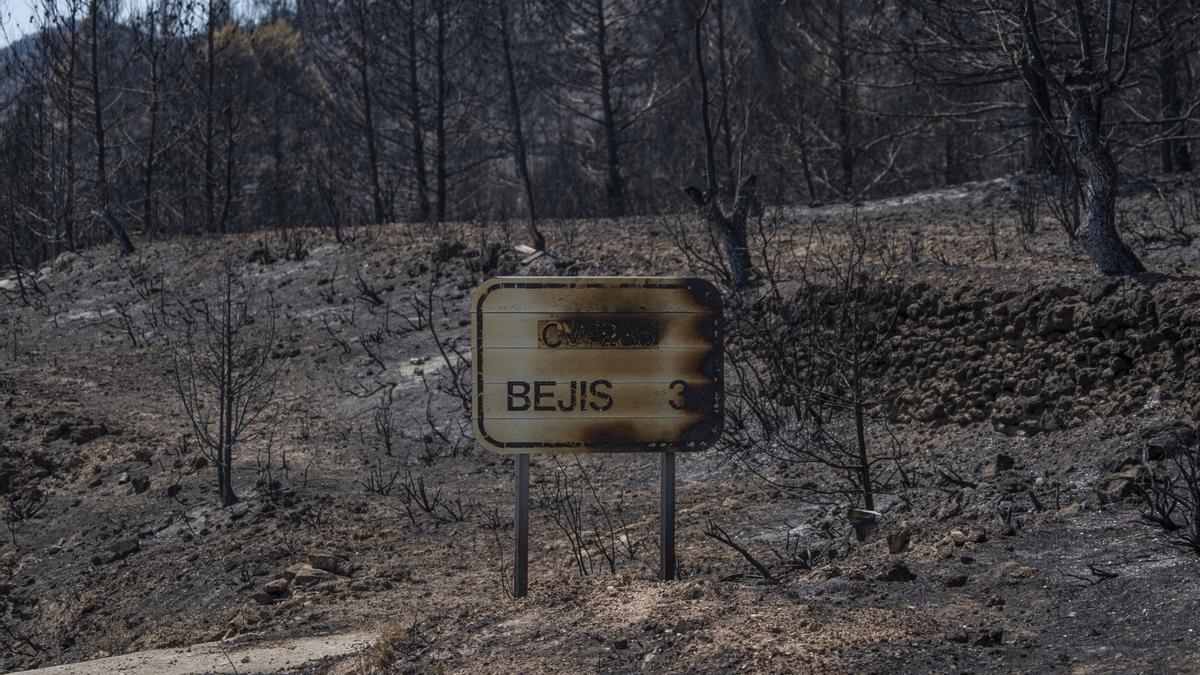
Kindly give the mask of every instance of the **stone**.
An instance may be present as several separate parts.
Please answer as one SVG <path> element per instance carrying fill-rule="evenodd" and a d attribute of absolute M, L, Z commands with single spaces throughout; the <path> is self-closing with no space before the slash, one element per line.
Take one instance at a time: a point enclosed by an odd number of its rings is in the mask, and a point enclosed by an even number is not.
<path fill-rule="evenodd" d="M 1137 487 L 1135 481 L 1121 475 L 1114 475 L 1103 479 L 1098 489 L 1099 504 L 1116 504 L 1124 501 L 1137 493 Z"/>
<path fill-rule="evenodd" d="M 878 577 L 878 581 L 891 582 L 909 582 L 914 580 L 916 576 L 907 566 L 904 562 L 898 561 L 894 563 Z"/>
<path fill-rule="evenodd" d="M 279 596 L 287 593 L 289 585 L 288 579 L 284 578 L 279 578 L 268 582 L 262 587 L 262 591 L 273 596 Z"/>
<path fill-rule="evenodd" d="M 134 477 L 131 482 L 130 494 L 140 494 L 146 491 L 150 486 L 150 478 L 146 475 Z"/>
<path fill-rule="evenodd" d="M 1037 577 L 1035 570 L 1029 566 L 1021 565 L 1015 561 L 1009 560 L 994 565 L 980 576 L 980 581 L 986 584 L 997 585 L 1015 585 Z"/>
<path fill-rule="evenodd" d="M 301 572 L 312 567 L 306 563 L 296 563 L 286 568 L 284 572 L 284 577 L 291 580 Z"/>
<path fill-rule="evenodd" d="M 71 270 L 75 262 L 79 259 L 79 255 L 70 251 L 66 251 L 56 257 L 53 262 L 52 267 L 55 272 L 66 272 Z"/>
<path fill-rule="evenodd" d="M 1013 469 L 1015 465 L 1015 459 L 1008 455 L 1000 453 L 984 467 L 983 476 L 987 478 L 993 477 L 1000 473 L 1008 471 Z"/>
<path fill-rule="evenodd" d="M 65 422 L 62 422 L 48 429 L 43 436 L 44 443 L 50 443 L 69 436 L 72 429 L 71 425 Z"/>
<path fill-rule="evenodd" d="M 327 572 L 339 576 L 350 576 L 351 570 L 347 561 L 337 556 L 326 554 L 315 554 L 309 556 L 309 563 L 313 568 Z"/>
<path fill-rule="evenodd" d="M 888 549 L 890 554 L 895 555 L 902 553 L 908 549 L 911 538 L 911 531 L 906 528 L 896 532 L 889 534 L 887 538 Z"/>
<path fill-rule="evenodd" d="M 848 519 L 854 531 L 858 541 L 865 541 L 879 526 L 876 512 L 863 509 L 850 508 L 848 512 Z"/>
<path fill-rule="evenodd" d="M 74 429 L 71 435 L 71 441 L 77 445 L 85 444 L 109 434 L 109 431 L 104 424 L 96 425 L 82 426 Z"/>
<path fill-rule="evenodd" d="M 1017 393 L 1023 396 L 1032 396 L 1039 393 L 1041 386 L 1037 379 L 1032 378 L 1018 382 Z"/>
<path fill-rule="evenodd" d="M 944 582 L 946 587 L 951 588 L 957 588 L 965 586 L 969 578 L 964 574 L 955 574 L 946 578 Z"/>
<path fill-rule="evenodd" d="M 125 538 L 114 542 L 103 552 L 92 557 L 92 565 L 99 565 L 107 564 L 127 557 L 140 550 L 140 546 L 139 541 L 135 538 Z"/>
<path fill-rule="evenodd" d="M 991 647 L 1001 645 L 1003 640 L 1003 630 L 999 629 L 983 629 L 976 633 L 971 641 L 973 645 L 981 647 Z"/>
<path fill-rule="evenodd" d="M 264 605 L 275 603 L 282 599 L 281 596 L 269 593 L 264 590 L 259 590 L 252 594 L 251 597 L 256 603 Z"/>
<path fill-rule="evenodd" d="M 1139 464 L 1139 459 L 1132 454 L 1133 450 L 1125 449 L 1123 454 L 1104 463 L 1103 469 L 1110 473 L 1119 474 L 1127 468 Z"/>
<path fill-rule="evenodd" d="M 297 587 L 304 588 L 312 587 L 324 581 L 334 578 L 335 575 L 327 571 L 315 568 L 310 565 L 305 565 L 297 571 L 292 581 Z"/>
<path fill-rule="evenodd" d="M 1197 441 L 1197 434 L 1190 426 L 1180 425 L 1175 428 L 1151 438 L 1146 444 L 1145 455 L 1148 460 L 1156 461 L 1172 457 L 1181 450 L 1194 446 Z"/>

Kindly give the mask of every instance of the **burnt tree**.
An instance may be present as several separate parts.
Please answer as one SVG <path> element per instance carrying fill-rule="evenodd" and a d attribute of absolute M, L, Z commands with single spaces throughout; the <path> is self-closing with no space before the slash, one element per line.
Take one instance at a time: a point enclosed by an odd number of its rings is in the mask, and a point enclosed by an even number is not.
<path fill-rule="evenodd" d="M 1188 77 L 1187 55 L 1180 27 L 1187 18 L 1179 0 L 1160 0 L 1155 23 L 1159 34 L 1159 44 L 1155 72 L 1158 82 L 1158 99 L 1162 130 L 1162 139 L 1159 146 L 1161 169 L 1164 173 L 1181 173 L 1190 172 L 1193 166 L 1188 139 L 1184 127 L 1185 98 L 1181 73 Z"/>
<path fill-rule="evenodd" d="M 757 180 L 753 174 L 739 181 L 731 176 L 729 182 L 737 187 L 726 186 L 725 193 L 732 193 L 729 199 L 722 199 L 722 188 L 718 174 L 714 133 L 709 110 L 711 101 L 705 65 L 704 42 L 704 26 L 711 4 L 708 0 L 694 23 L 694 48 L 700 92 L 702 127 L 705 156 L 706 186 L 703 190 L 693 187 L 686 188 L 685 192 L 691 197 L 714 236 L 720 243 L 728 262 L 730 285 L 737 290 L 753 284 L 759 276 L 750 257 L 747 222 L 756 197 Z"/>
<path fill-rule="evenodd" d="M 1034 0 L 1026 0 L 1009 18 L 1009 31 L 1001 30 L 1003 44 L 1016 64 L 1028 64 L 1027 70 L 1040 76 L 1057 94 L 1066 113 L 1067 128 L 1059 131 L 1072 146 L 1076 171 L 1081 177 L 1086 215 L 1078 240 L 1103 274 L 1128 276 L 1144 274 L 1145 268 L 1117 231 L 1115 219 L 1119 173 L 1104 127 L 1104 105 L 1114 97 L 1129 73 L 1133 54 L 1131 48 L 1135 24 L 1135 2 L 1131 1 L 1124 17 L 1118 17 L 1116 0 L 1104 2 L 1102 27 L 1096 28 L 1098 9 L 1081 0 L 1077 0 L 1069 13 L 1071 24 L 1067 29 L 1057 20 L 1040 20 Z M 1042 37 L 1043 30 L 1054 31 L 1054 36 Z M 1069 49 L 1060 46 L 1074 43 Z"/>
<path fill-rule="evenodd" d="M 232 505 L 238 499 L 233 486 L 232 466 L 236 450 L 268 427 L 266 414 L 274 399 L 279 373 L 270 360 L 275 332 L 275 305 L 270 300 L 265 308 L 257 308 L 253 290 L 244 283 L 229 260 L 222 264 L 215 301 L 201 300 L 191 304 L 184 337 L 174 348 L 173 384 L 195 436 L 207 456 L 215 465 L 218 493 L 222 506 Z"/>
<path fill-rule="evenodd" d="M 544 237 L 538 228 L 534 189 L 529 167 L 527 139 L 524 132 L 522 112 L 512 40 L 512 14 L 509 0 L 497 0 L 496 6 L 510 124 L 511 141 L 515 164 L 523 186 L 527 202 L 528 224 L 529 234 L 535 249 L 544 250 L 546 245 Z"/>

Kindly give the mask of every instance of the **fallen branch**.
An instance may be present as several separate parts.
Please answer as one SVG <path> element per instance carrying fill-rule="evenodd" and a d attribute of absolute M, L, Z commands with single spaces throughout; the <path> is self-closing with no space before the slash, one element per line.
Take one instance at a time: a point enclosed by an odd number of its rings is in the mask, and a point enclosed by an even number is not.
<path fill-rule="evenodd" d="M 710 518 L 707 527 L 704 532 L 705 535 L 733 549 L 737 552 L 760 573 L 763 579 L 762 583 L 768 585 L 774 585 L 779 582 L 772 574 L 768 568 L 760 562 L 750 553 L 740 545 L 725 531 Z"/>

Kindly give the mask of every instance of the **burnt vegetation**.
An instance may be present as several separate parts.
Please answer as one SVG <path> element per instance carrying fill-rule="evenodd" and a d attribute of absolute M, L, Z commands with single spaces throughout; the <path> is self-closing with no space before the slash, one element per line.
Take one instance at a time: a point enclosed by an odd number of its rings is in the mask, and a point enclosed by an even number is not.
<path fill-rule="evenodd" d="M 757 272 L 748 256 L 747 219 L 765 204 L 845 202 L 1012 174 L 1024 175 L 1026 226 L 1035 225 L 1034 206 L 1043 201 L 1104 274 L 1136 275 L 1144 268 L 1122 239 L 1116 202 L 1123 176 L 1191 171 L 1195 8 L 1184 2 L 824 2 L 745 6 L 720 0 L 488 1 L 429 0 L 257 2 L 157 0 L 126 6 L 106 0 L 34 3 L 31 21 L 6 23 L 2 96 L 5 258 L 13 268 L 32 268 L 62 252 L 113 238 L 130 255 L 136 238 L 323 226 L 342 242 L 344 229 L 364 223 L 454 221 L 495 215 L 525 219 L 524 239 L 540 251 L 547 240 L 538 219 L 624 215 L 679 210 L 685 191 L 724 248 L 735 286 L 754 281 Z M 303 256 L 302 240 L 291 237 L 278 255 Z M 1174 223 L 1156 242 L 1188 242 Z"/>
<path fill-rule="evenodd" d="M 333 634 L 379 640 L 351 665 L 366 673 L 507 669 L 519 672 L 992 670 L 1194 670 L 1200 524 L 1200 187 L 1191 146 L 1200 136 L 1200 6 L 1181 0 L 820 0 L 777 2 L 684 0 L 34 0 L 32 18 L 14 23 L 0 7 L 0 465 L 0 669 L 18 669 L 204 642 Z M 475 437 L 471 291 L 492 276 L 697 276 L 722 309 L 693 324 L 720 338 L 699 368 L 721 385 L 670 386 L 690 432 L 713 431 L 712 410 L 724 412 L 721 438 L 707 452 L 678 452 L 675 582 L 659 584 L 659 454 L 535 455 L 531 463 L 529 598 L 513 598 L 514 457 L 481 451 Z M 509 412 L 594 419 L 592 440 L 608 442 L 636 425 L 613 414 L 616 376 L 508 382 Z M 652 318 L 597 323 L 594 308 L 548 322 L 533 340 L 653 358 L 661 326 Z"/>

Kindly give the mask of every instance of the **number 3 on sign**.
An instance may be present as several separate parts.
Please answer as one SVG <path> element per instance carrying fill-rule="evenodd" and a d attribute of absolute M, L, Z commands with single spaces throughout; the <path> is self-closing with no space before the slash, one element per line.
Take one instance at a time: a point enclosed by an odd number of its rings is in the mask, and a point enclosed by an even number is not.
<path fill-rule="evenodd" d="M 685 409 L 685 402 L 684 395 L 687 384 L 684 380 L 677 379 L 670 383 L 669 388 L 675 397 L 667 402 L 673 409 L 680 410 Z"/>

